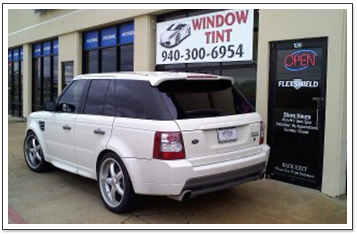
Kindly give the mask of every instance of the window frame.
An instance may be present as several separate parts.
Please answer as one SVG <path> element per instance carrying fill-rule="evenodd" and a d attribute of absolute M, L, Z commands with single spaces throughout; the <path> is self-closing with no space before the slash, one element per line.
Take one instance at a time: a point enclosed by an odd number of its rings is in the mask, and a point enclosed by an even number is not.
<path fill-rule="evenodd" d="M 47 55 L 40 54 L 42 55 L 35 57 L 33 57 L 33 53 L 31 54 L 32 58 L 31 57 L 32 78 L 31 76 L 32 82 L 32 88 L 31 86 L 32 95 L 31 108 L 32 112 L 36 111 L 36 108 L 43 109 L 44 109 L 44 58 L 46 57 L 50 57 L 50 91 L 50 101 L 53 101 L 60 96 L 56 97 L 55 97 L 54 93 L 58 94 L 58 90 L 55 93 L 54 89 L 54 56 L 58 56 L 56 61 L 59 61 L 59 52 L 55 53 L 52 51 L 53 45 L 55 40 L 59 40 L 56 38 L 40 42 L 41 46 L 41 52 L 43 49 L 43 44 L 47 42 L 50 42 L 51 46 L 51 53 Z M 37 87 L 37 79 L 36 81 L 34 80 L 35 74 L 34 64 L 34 60 L 38 59 L 40 63 L 40 84 L 41 92 L 35 94 L 40 95 L 40 105 L 35 104 L 36 99 L 35 101 L 34 95 L 35 96 L 34 91 Z M 59 74 L 59 67 L 57 64 L 57 74 Z M 32 53 L 33 51 L 33 46 L 39 43 L 36 43 L 32 45 Z M 58 76 L 57 78 L 57 83 L 58 81 Z"/>
<path fill-rule="evenodd" d="M 10 85 L 10 100 L 8 100 L 9 106 L 8 108 L 12 116 L 21 117 L 23 116 L 23 95 L 22 91 L 23 79 L 22 69 L 23 65 L 23 58 L 21 58 L 21 52 L 20 52 L 22 47 L 18 47 L 11 49 L 11 51 L 18 50 L 19 52 L 19 59 L 15 60 L 8 61 L 8 65 L 11 64 L 10 75 L 8 72 L 8 79 L 10 76 L 10 83 L 7 85 Z M 14 101 L 15 93 L 15 88 L 14 90 L 15 85 L 15 81 L 14 64 L 18 62 L 18 91 L 17 95 L 19 100 L 16 102 Z M 18 111 L 18 115 L 15 115 L 15 110 Z"/>
<path fill-rule="evenodd" d="M 115 45 L 111 46 L 99 46 L 96 48 L 89 49 L 85 49 L 84 44 L 83 42 L 82 45 L 82 74 L 94 74 L 87 72 L 90 70 L 85 66 L 87 66 L 86 61 L 86 52 L 91 51 L 97 51 L 98 55 L 98 66 L 97 68 L 98 72 L 96 73 L 102 73 L 102 51 L 103 49 L 114 48 L 116 49 L 116 70 L 112 72 L 115 72 L 122 71 L 120 62 L 121 60 L 121 52 L 120 54 L 121 47 L 123 47 L 131 45 L 133 46 L 133 55 L 134 53 L 134 42 L 130 43 L 120 43 L 119 40 L 119 35 Z M 135 23 L 132 21 L 127 21 L 129 22 L 124 22 L 120 24 L 110 26 L 102 28 L 98 28 L 94 30 L 86 31 L 82 33 L 82 41 L 85 41 L 85 33 L 88 32 L 92 32 L 97 31 L 98 33 L 98 40 L 100 40 L 102 33 L 102 29 L 113 27 L 117 27 L 118 36 L 119 34 L 119 29 L 120 25 L 124 25 L 129 23 L 131 22 Z M 134 64 L 134 60 L 133 58 L 133 62 Z M 135 29 L 135 24 L 134 27 Z M 133 57 L 134 59 L 134 54 Z"/>
<path fill-rule="evenodd" d="M 88 81 L 86 90 L 84 92 L 84 97 L 82 97 L 84 101 L 83 102 L 81 112 L 81 114 L 97 116 L 105 116 L 116 117 L 116 106 L 114 106 L 115 112 L 113 116 L 109 115 L 105 115 L 104 112 L 105 107 L 108 95 L 108 89 L 107 91 L 103 105 L 102 113 L 98 115 L 94 114 L 86 113 L 84 111 L 88 100 L 89 92 L 93 82 L 94 81 L 100 80 L 109 81 L 108 88 L 109 89 L 111 84 L 113 85 L 116 83 L 112 82 L 112 81 L 116 80 L 110 77 L 109 77 L 108 78 L 98 79 L 89 79 Z M 114 97 L 112 98 L 115 98 L 115 85 L 114 88 Z"/>
<path fill-rule="evenodd" d="M 84 104 L 85 103 L 84 99 L 85 99 L 89 89 L 89 79 L 83 78 L 85 79 L 72 80 L 64 89 L 58 97 L 56 101 L 55 102 L 55 112 L 58 113 L 77 114 L 83 114 Z M 59 111 L 59 103 L 63 96 L 72 85 L 77 81 L 82 81 L 80 80 L 84 80 L 86 83 L 83 91 L 81 97 L 79 106 L 78 111 L 74 112 L 75 113 L 65 112 Z"/>
<path fill-rule="evenodd" d="M 60 78 L 62 82 L 62 90 L 64 91 L 66 87 L 70 85 L 73 80 L 74 76 L 74 61 L 70 60 L 72 61 L 65 61 L 61 62 L 61 78 L 58 77 L 58 81 Z M 73 72 L 73 77 L 71 81 L 67 84 L 66 85 L 65 69 L 66 66 L 72 66 Z"/>

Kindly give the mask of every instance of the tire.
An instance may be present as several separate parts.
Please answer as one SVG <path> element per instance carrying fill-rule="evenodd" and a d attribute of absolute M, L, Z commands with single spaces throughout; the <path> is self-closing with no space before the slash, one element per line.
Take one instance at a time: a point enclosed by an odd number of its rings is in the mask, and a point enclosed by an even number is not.
<path fill-rule="evenodd" d="M 98 186 L 102 200 L 107 209 L 115 213 L 123 213 L 128 212 L 132 210 L 136 207 L 138 200 L 138 196 L 134 192 L 130 178 L 126 168 L 119 156 L 114 153 L 108 152 L 101 160 L 97 172 Z"/>
<path fill-rule="evenodd" d="M 25 160 L 27 165 L 31 171 L 37 172 L 40 173 L 46 171 L 50 168 L 50 164 L 46 162 L 44 156 L 43 152 L 42 147 L 35 133 L 31 131 L 29 131 L 25 138 L 23 147 Z"/>

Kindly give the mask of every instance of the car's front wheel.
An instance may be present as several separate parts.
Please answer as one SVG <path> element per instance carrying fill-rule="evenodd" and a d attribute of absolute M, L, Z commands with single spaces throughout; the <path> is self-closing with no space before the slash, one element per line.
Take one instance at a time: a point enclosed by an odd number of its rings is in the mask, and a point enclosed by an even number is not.
<path fill-rule="evenodd" d="M 112 153 L 107 153 L 101 160 L 98 173 L 98 184 L 100 191 L 101 197 L 106 207 L 111 211 L 116 213 L 120 213 L 127 212 L 131 210 L 135 207 L 137 200 L 137 196 L 133 189 L 132 184 L 127 171 L 124 164 L 120 158 L 116 154 Z"/>
<path fill-rule="evenodd" d="M 31 130 L 26 136 L 24 143 L 24 152 L 25 160 L 30 170 L 37 172 L 42 172 L 49 168 L 49 164 L 45 161 L 43 151 L 40 143 L 36 135 Z"/>

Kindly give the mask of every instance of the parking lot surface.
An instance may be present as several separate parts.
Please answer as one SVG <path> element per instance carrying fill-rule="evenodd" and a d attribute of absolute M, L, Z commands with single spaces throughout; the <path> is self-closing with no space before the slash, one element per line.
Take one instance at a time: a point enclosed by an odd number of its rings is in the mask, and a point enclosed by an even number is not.
<path fill-rule="evenodd" d="M 167 224 L 209 223 L 222 224 L 230 223 L 263 224 L 282 224 L 303 223 L 308 224 L 347 223 L 347 200 L 345 195 L 334 199 L 315 190 L 309 189 L 272 180 L 262 180 L 241 185 L 215 193 L 199 196 L 185 202 L 178 202 L 165 197 L 146 196 L 141 199 L 141 203 L 138 209 L 128 214 L 114 214 L 107 210 L 102 203 L 97 186 L 96 181 L 84 178 L 55 168 L 48 172 L 39 174 L 32 172 L 27 168 L 23 155 L 22 146 L 24 137 L 25 123 L 10 118 L 9 123 L 8 141 L 9 151 L 8 155 L 9 165 L 8 169 L 9 215 L 9 223 L 56 223 L 75 224 L 92 223 L 137 224 L 144 223 Z"/>

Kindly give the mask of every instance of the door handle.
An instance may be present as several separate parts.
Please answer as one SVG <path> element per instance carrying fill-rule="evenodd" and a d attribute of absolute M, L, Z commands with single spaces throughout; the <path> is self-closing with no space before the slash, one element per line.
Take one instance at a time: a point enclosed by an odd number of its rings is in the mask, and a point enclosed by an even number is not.
<path fill-rule="evenodd" d="M 313 97 L 312 100 L 315 101 L 316 101 L 316 127 L 318 131 L 319 129 L 320 123 L 319 114 L 322 109 L 323 101 L 324 103 L 324 98 L 322 97 Z"/>
<path fill-rule="evenodd" d="M 71 127 L 67 125 L 64 125 L 63 128 L 65 130 L 71 130 Z"/>
<path fill-rule="evenodd" d="M 93 131 L 94 133 L 95 134 L 104 135 L 105 133 L 106 132 L 100 129 L 97 129 Z"/>

